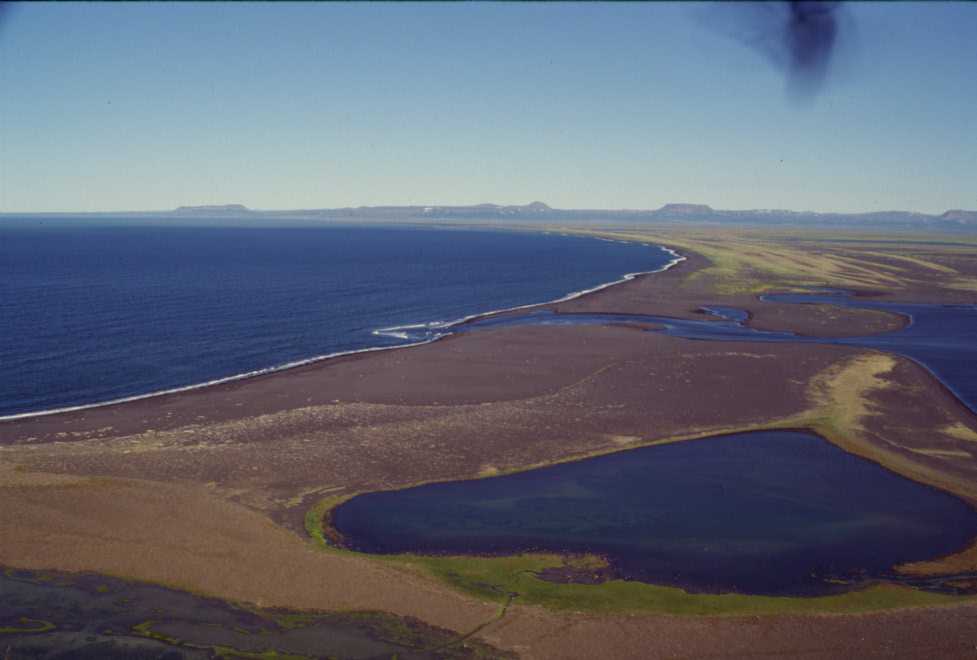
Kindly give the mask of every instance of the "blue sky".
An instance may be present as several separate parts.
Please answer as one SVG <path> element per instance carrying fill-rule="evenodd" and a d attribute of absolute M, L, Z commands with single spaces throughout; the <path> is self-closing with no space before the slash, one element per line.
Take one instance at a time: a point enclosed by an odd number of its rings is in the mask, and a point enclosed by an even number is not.
<path fill-rule="evenodd" d="M 654 208 L 673 201 L 708 203 L 718 208 L 781 208 L 848 211 L 903 209 L 933 212 L 977 204 L 977 3 L 848 5 L 842 27 L 844 39 L 823 91 L 804 104 L 785 93 L 785 74 L 754 50 L 705 26 L 705 5 L 464 3 L 452 4 L 45 4 L 12 6 L 0 27 L 0 211 L 165 209 L 184 204 L 242 203 L 254 208 L 306 208 L 393 204 L 525 203 L 537 199 L 561 208 Z"/>

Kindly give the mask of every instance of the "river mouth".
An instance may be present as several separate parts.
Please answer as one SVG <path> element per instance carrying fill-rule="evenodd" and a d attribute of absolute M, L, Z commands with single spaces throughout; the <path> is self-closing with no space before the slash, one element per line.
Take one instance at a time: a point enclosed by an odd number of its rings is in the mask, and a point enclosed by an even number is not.
<path fill-rule="evenodd" d="M 361 552 L 477 555 L 540 552 L 599 555 L 607 559 L 610 577 L 684 588 L 688 592 L 818 596 L 847 591 L 890 576 L 898 564 L 948 555 L 964 548 L 977 536 L 977 512 L 952 495 L 906 479 L 870 461 L 851 455 L 813 434 L 797 431 L 760 431 L 648 447 L 486 479 L 442 483 L 357 496 L 334 509 L 330 520 L 346 546 Z"/>
<path fill-rule="evenodd" d="M 521 313 L 486 316 L 452 328 L 450 332 L 472 332 L 508 327 L 533 326 L 621 325 L 691 340 L 772 343 L 798 343 L 853 346 L 885 351 L 909 358 L 924 366 L 964 404 L 977 414 L 977 383 L 972 366 L 977 362 L 977 305 L 914 304 L 865 301 L 842 290 L 813 293 L 764 295 L 762 301 L 795 304 L 825 304 L 863 310 L 880 311 L 903 316 L 910 322 L 902 329 L 875 335 L 836 338 L 799 335 L 789 331 L 759 330 L 746 325 L 749 315 L 745 310 L 717 305 L 702 308 L 703 318 L 685 319 L 657 315 L 606 313 L 557 313 L 548 309 L 536 309 Z M 433 337 L 427 329 L 420 329 L 410 338 L 417 341 Z"/>

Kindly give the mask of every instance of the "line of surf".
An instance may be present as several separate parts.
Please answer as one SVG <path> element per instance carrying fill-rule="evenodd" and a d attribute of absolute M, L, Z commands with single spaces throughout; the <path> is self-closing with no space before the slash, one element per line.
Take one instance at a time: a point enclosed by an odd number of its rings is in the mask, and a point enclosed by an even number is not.
<path fill-rule="evenodd" d="M 662 244 L 655 246 L 673 256 L 671 260 L 657 269 L 627 274 L 616 280 L 583 290 L 574 292 L 555 300 L 528 304 L 473 314 L 454 321 L 410 324 L 371 331 L 374 336 L 387 336 L 408 340 L 408 335 L 380 334 L 386 331 L 399 331 L 424 327 L 446 330 L 426 339 L 393 346 L 375 346 L 329 353 L 198 383 L 96 402 L 0 416 L 0 422 L 10 421 L 93 409 L 182 393 L 285 371 L 332 359 L 358 354 L 409 348 L 431 343 L 451 334 L 450 328 L 478 319 L 498 314 L 569 301 L 634 279 L 639 276 L 664 272 L 687 258 Z"/>
<path fill-rule="evenodd" d="M 447 330 L 480 319 L 496 315 L 538 307 L 566 302 L 633 280 L 640 276 L 663 272 L 686 259 L 686 257 L 667 247 L 660 245 L 655 246 L 672 255 L 672 259 L 662 266 L 654 270 L 629 273 L 616 280 L 608 282 L 583 290 L 573 292 L 555 300 L 521 305 L 473 314 L 451 321 L 436 321 L 425 323 L 406 324 L 373 330 L 372 334 L 376 336 L 386 336 L 407 339 L 410 335 L 402 331 L 424 328 L 435 330 Z M 440 338 L 450 333 L 446 332 L 434 338 Z M 612 241 L 616 242 L 627 243 L 627 241 Z"/>

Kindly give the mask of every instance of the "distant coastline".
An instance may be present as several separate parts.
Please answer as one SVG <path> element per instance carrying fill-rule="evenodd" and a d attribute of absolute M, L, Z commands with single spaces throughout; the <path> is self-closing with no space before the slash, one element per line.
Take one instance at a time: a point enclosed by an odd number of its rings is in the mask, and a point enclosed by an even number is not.
<path fill-rule="evenodd" d="M 721 210 L 700 203 L 668 203 L 657 209 L 558 209 L 537 200 L 525 205 L 480 204 L 474 205 L 435 205 L 377 206 L 280 210 L 256 210 L 239 203 L 218 205 L 180 206 L 171 210 L 146 211 L 9 213 L 0 211 L 0 220 L 43 218 L 105 220 L 165 221 L 169 224 L 206 222 L 236 224 L 311 222 L 470 223 L 568 223 L 577 224 L 597 222 L 626 225 L 662 223 L 833 228 L 870 228 L 903 231 L 977 232 L 977 210 L 952 209 L 939 213 L 887 210 L 864 212 L 825 212 L 770 209 Z"/>

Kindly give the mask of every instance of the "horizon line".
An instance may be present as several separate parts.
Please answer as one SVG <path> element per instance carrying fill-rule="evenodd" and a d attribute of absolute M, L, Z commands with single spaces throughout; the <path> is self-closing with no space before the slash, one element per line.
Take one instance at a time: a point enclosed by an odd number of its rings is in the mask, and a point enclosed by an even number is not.
<path fill-rule="evenodd" d="M 165 215 L 174 214 L 183 209 L 191 210 L 226 209 L 225 213 L 231 212 L 229 207 L 242 207 L 242 212 L 257 213 L 303 213 L 329 211 L 350 211 L 376 209 L 468 209 L 488 206 L 502 208 L 523 208 L 542 203 L 549 211 L 562 212 L 637 213 L 657 212 L 672 206 L 706 207 L 702 211 L 721 212 L 783 212 L 803 214 L 844 215 L 861 215 L 877 213 L 904 213 L 933 216 L 939 216 L 952 211 L 970 211 L 962 206 L 944 206 L 942 211 L 926 211 L 892 208 L 878 208 L 871 210 L 823 210 L 779 208 L 758 206 L 750 208 L 719 208 L 700 202 L 669 202 L 655 208 L 642 208 L 624 207 L 610 208 L 588 207 L 554 207 L 537 200 L 521 204 L 502 204 L 491 202 L 467 204 L 378 204 L 353 206 L 286 208 L 267 208 L 251 207 L 241 203 L 180 205 L 165 209 L 78 210 L 47 210 L 37 211 L 15 210 L 0 210 L 0 216 L 23 215 L 91 215 L 156 214 Z"/>

